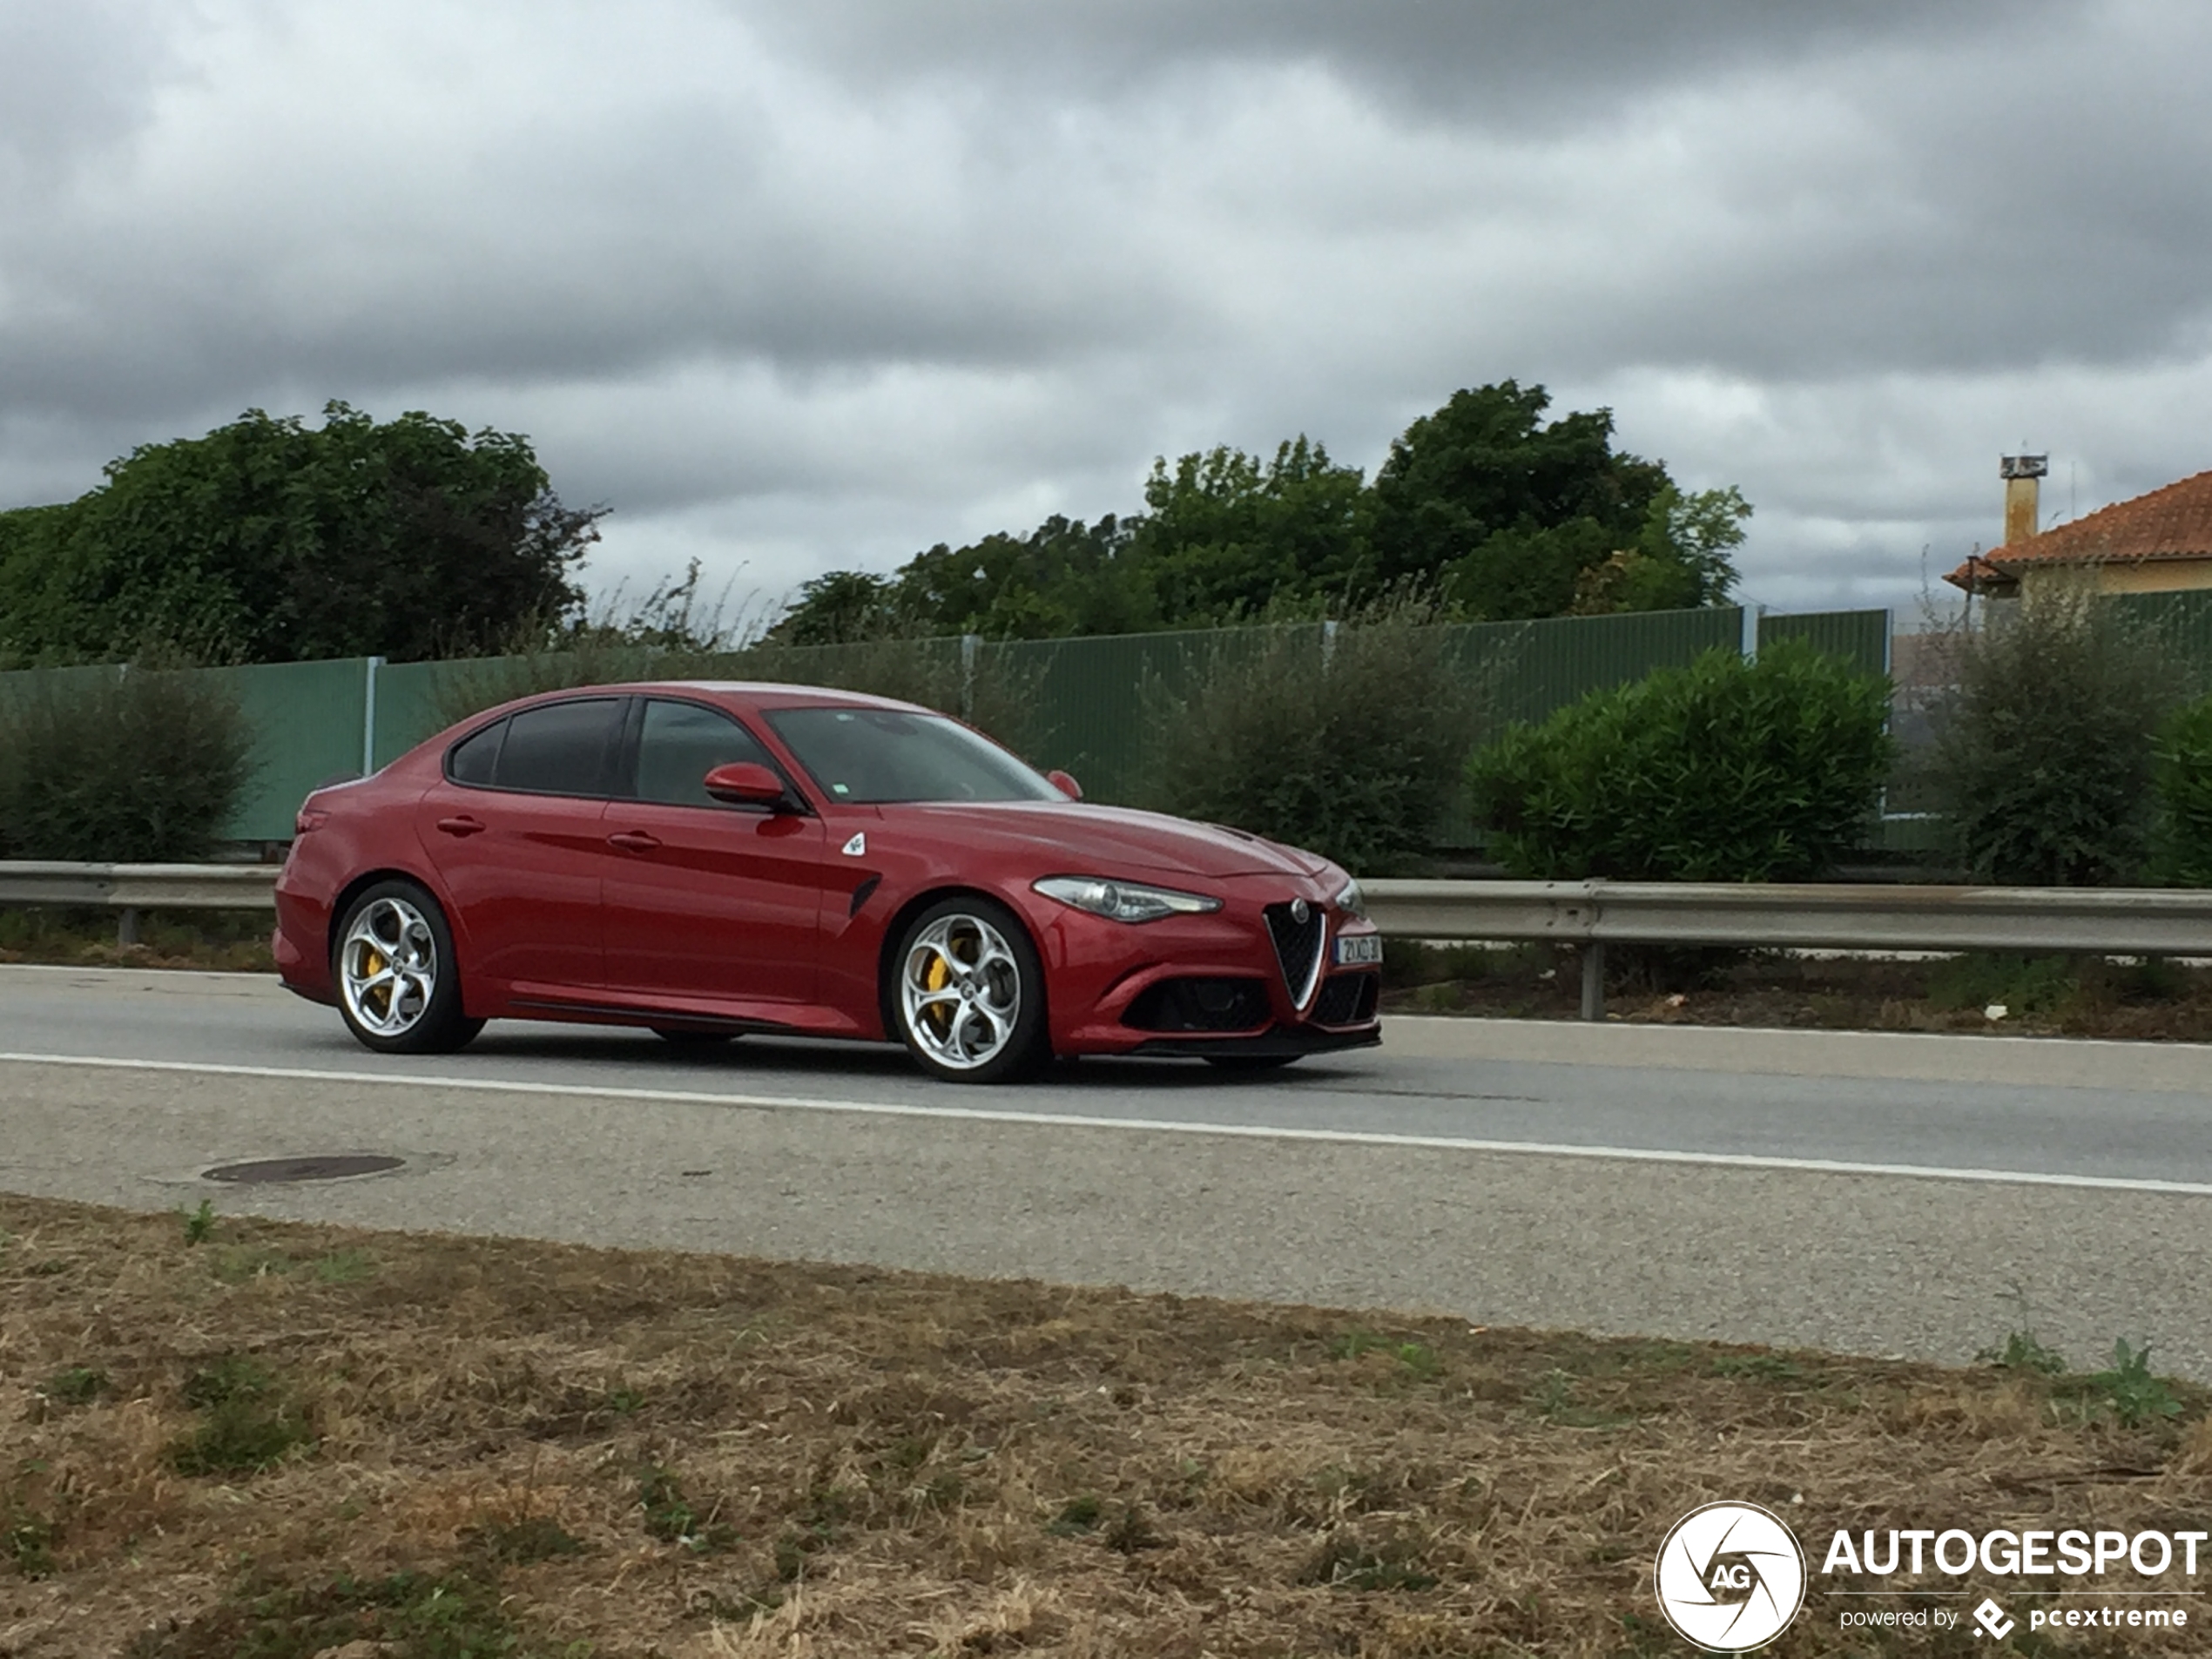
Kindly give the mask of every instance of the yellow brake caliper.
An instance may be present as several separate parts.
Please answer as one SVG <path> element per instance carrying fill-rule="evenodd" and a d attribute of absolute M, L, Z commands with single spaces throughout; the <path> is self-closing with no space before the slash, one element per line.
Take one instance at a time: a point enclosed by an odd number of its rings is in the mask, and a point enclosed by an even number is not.
<path fill-rule="evenodd" d="M 951 976 L 942 952 L 933 952 L 929 967 L 924 976 L 925 989 L 933 994 L 941 990 L 949 982 Z M 946 1004 L 938 1003 L 931 1005 L 925 1012 L 941 1035 L 950 1028 L 951 1015 Z"/>
<path fill-rule="evenodd" d="M 364 977 L 372 978 L 382 971 L 387 959 L 372 946 L 367 953 Z M 384 988 L 386 992 L 386 1002 L 379 1017 L 388 1016 L 395 992 L 392 983 L 388 982 Z"/>

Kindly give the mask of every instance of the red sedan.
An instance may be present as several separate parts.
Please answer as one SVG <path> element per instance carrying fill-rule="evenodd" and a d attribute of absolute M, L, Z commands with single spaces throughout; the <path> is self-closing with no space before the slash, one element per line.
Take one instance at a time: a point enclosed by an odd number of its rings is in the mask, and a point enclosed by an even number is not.
<path fill-rule="evenodd" d="M 925 1069 L 948 1079 L 990 1082 L 1022 1074 L 1055 1054 L 1169 1054 L 1257 1069 L 1379 1040 L 1379 941 L 1352 880 L 1328 860 L 1230 829 L 1081 801 L 1072 779 L 1042 775 L 957 719 L 882 698 L 786 685 L 674 683 L 598 687 L 543 695 L 488 711 L 421 745 L 369 779 L 316 791 L 305 803 L 277 892 L 276 960 L 289 989 L 335 1007 L 361 1043 L 385 1053 L 451 1051 L 496 1016 L 645 1026 L 674 1042 L 711 1042 L 748 1032 L 902 1042 Z"/>

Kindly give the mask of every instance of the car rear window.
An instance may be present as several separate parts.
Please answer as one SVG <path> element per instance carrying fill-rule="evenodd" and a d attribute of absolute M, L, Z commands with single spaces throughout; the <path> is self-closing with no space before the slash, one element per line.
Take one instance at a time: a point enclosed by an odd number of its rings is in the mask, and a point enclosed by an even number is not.
<path fill-rule="evenodd" d="M 765 716 L 773 731 L 831 799 L 842 803 L 1064 800 L 1060 791 L 1015 756 L 962 725 L 943 716 L 891 710 L 824 707 L 772 710 Z"/>
<path fill-rule="evenodd" d="M 495 786 L 502 790 L 583 796 L 604 795 L 610 749 L 621 700 L 610 698 L 579 699 L 528 709 L 509 717 L 504 741 L 501 746 L 493 775 Z"/>
<path fill-rule="evenodd" d="M 447 752 L 447 775 L 455 783 L 477 786 L 490 786 L 507 724 L 502 719 L 461 741 Z"/>

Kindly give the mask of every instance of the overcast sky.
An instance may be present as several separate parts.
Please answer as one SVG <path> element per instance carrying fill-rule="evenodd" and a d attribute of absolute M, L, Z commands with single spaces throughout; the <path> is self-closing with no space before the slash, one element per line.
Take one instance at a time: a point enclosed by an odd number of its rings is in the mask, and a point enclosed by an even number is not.
<path fill-rule="evenodd" d="M 2088 510 L 2212 465 L 2212 127 L 2202 113 L 2212 7 L 2188 0 L 1828 0 L 1818 7 L 1749 0 L 0 0 L 0 506 L 70 498 L 132 444 L 199 433 L 252 407 L 310 414 L 335 396 L 385 418 L 410 408 L 530 434 L 564 499 L 611 507 L 594 580 L 643 583 L 695 556 L 738 603 L 762 603 L 835 566 L 887 569 L 933 542 L 1136 508 L 1150 460 L 1224 442 L 1259 451 L 1302 431 L 1372 472 L 1393 435 L 1460 388 L 1510 376 L 1550 387 L 1558 408 L 1613 407 L 1622 442 L 1696 487 L 1737 482 L 1757 507 L 1741 561 L 1748 597 L 1783 610 L 1919 603 L 1924 577 L 1998 537 L 2000 453 L 2047 449 L 2047 516 Z"/>

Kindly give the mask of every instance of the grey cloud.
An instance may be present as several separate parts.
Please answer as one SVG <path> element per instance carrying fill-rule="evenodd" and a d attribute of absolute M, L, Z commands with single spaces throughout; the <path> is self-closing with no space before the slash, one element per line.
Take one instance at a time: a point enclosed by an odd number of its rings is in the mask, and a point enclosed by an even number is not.
<path fill-rule="evenodd" d="M 2151 0 L 1972 7 L 1905 3 L 1405 3 L 766 0 L 302 8 L 206 0 L 190 11 L 102 3 L 0 9 L 0 501 L 72 493 L 128 444 L 203 428 L 250 404 L 310 411 L 334 395 L 387 415 L 408 406 L 531 432 L 570 498 L 610 502 L 607 567 L 718 545 L 765 583 L 1067 511 L 1128 509 L 1150 456 L 1222 441 L 1261 449 L 1301 428 L 1371 467 L 1392 434 L 1460 386 L 1511 374 L 1619 409 L 1623 440 L 1698 482 L 1742 482 L 1761 505 L 1746 565 L 1777 592 L 1903 591 L 1920 550 L 1980 521 L 1994 454 L 2027 428 L 2122 493 L 2192 469 L 2211 330 L 2212 206 L 2193 71 L 2212 46 L 2212 15 Z"/>
<path fill-rule="evenodd" d="M 745 15 L 846 72 L 887 79 L 931 72 L 966 78 L 988 64 L 1015 80 L 1045 81 L 1058 94 L 1073 86 L 1109 89 L 1195 64 L 1324 63 L 1380 91 L 1477 120 L 1548 127 L 1647 90 L 1888 42 L 1925 46 L 2040 26 L 2049 17 L 2077 9 L 2078 0 L 2028 0 L 2007 9 L 2000 24 L 1986 10 L 1915 0 L 1841 0 L 1821 5 L 1777 4 L 1770 0 L 1669 0 L 1665 4 L 1605 0 L 1057 0 L 1048 5 L 1028 0 L 803 0 L 789 4 L 742 3 Z"/>
<path fill-rule="evenodd" d="M 147 93 L 173 66 L 172 24 L 157 11 L 128 0 L 19 0 L 0 10 L 0 168 L 47 177 L 80 159 L 86 152 L 119 142 L 141 128 L 149 117 Z"/>

